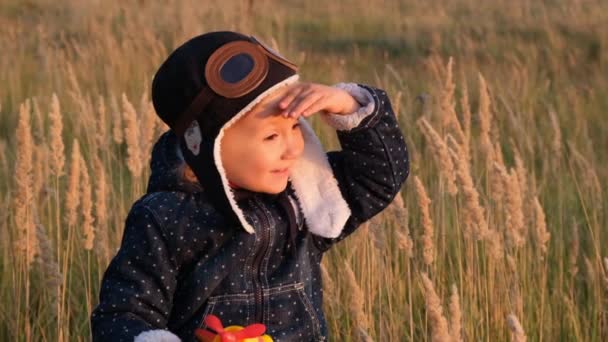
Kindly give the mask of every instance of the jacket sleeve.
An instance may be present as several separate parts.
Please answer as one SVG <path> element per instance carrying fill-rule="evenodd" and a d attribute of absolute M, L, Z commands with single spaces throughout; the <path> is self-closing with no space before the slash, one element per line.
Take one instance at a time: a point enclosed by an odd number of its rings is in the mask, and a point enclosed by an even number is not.
<path fill-rule="evenodd" d="M 351 215 L 337 238 L 314 237 L 317 247 L 323 252 L 355 231 L 360 225 L 380 212 L 391 203 L 409 174 L 409 159 L 407 147 L 402 133 L 385 91 L 369 86 L 350 83 L 336 85 L 351 94 L 362 106 L 358 112 L 347 115 L 322 114 L 323 121 L 335 128 L 342 150 L 328 152 L 327 156 L 341 193 L 351 211 Z"/>
<path fill-rule="evenodd" d="M 92 313 L 91 318 L 93 341 L 164 341 L 171 342 L 180 340 L 176 335 L 165 329 L 171 308 L 173 294 L 176 284 L 177 272 L 174 259 L 167 247 L 166 236 L 153 213 L 141 201 L 134 204 L 127 217 L 121 246 L 105 272 L 102 281 L 98 305 Z"/>

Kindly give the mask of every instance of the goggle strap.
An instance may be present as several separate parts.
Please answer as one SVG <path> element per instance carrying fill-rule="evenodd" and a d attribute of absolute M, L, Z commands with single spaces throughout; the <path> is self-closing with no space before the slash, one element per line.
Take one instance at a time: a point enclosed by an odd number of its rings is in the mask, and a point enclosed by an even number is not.
<path fill-rule="evenodd" d="M 276 51 L 272 49 L 254 36 L 250 36 L 251 40 L 260 47 L 261 47 L 265 54 L 269 57 L 283 65 L 295 71 L 299 70 L 298 69 L 297 65 L 287 59 Z"/>
<path fill-rule="evenodd" d="M 214 95 L 213 91 L 208 87 L 204 86 L 195 99 L 194 99 L 175 125 L 173 129 L 177 136 L 181 137 L 189 126 L 197 117 L 209 103 L 213 99 Z"/>

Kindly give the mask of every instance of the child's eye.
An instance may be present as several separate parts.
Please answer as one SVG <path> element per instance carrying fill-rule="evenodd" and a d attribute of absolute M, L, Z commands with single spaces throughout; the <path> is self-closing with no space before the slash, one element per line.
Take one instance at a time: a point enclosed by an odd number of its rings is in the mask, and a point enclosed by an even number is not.
<path fill-rule="evenodd" d="M 265 138 L 263 139 L 269 141 L 270 141 L 277 137 L 279 135 L 275 134 L 273 134 Z M 296 123 L 291 127 L 294 129 L 298 128 L 299 126 L 300 128 L 300 123 Z"/>

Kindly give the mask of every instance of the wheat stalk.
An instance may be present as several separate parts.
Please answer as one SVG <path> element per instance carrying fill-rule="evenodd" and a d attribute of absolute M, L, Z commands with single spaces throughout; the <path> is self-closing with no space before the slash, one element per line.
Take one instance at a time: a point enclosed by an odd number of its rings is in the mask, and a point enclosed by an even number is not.
<path fill-rule="evenodd" d="M 399 250 L 403 250 L 405 252 L 407 257 L 411 257 L 411 254 L 413 246 L 410 236 L 408 224 L 409 224 L 409 215 L 407 209 L 404 204 L 402 192 L 399 191 L 387 208 L 383 212 L 382 216 L 386 218 L 387 222 L 387 225 L 392 225 L 396 227 L 394 231 L 397 246 Z M 386 240 L 386 232 L 382 235 Z"/>
<path fill-rule="evenodd" d="M 468 94 L 468 90 L 466 80 L 463 75 L 461 84 L 462 96 L 460 100 L 463 119 L 465 142 L 463 145 L 467 156 L 470 162 L 471 156 L 470 148 L 471 134 L 471 118 L 472 116 L 471 111 Z"/>
<path fill-rule="evenodd" d="M 95 230 L 93 226 L 94 220 L 92 213 L 93 206 L 92 199 L 92 192 L 88 168 L 82 155 L 80 159 L 81 183 L 81 197 L 83 220 L 83 229 L 84 237 L 83 246 L 85 250 L 91 250 L 93 247 L 93 243 L 95 235 Z"/>
<path fill-rule="evenodd" d="M 494 146 L 493 151 L 494 161 L 502 165 L 505 165 L 503 154 L 500 141 L 496 140 L 494 144 L 492 145 Z"/>
<path fill-rule="evenodd" d="M 422 183 L 418 177 L 414 175 L 414 179 L 417 195 L 418 193 L 418 202 L 421 210 L 423 230 L 422 242 L 423 248 L 423 256 L 424 262 L 427 266 L 433 263 L 435 251 L 434 244 L 434 229 L 429 207 L 431 202 Z"/>
<path fill-rule="evenodd" d="M 7 177 L 8 177 L 9 173 L 9 166 L 8 162 L 7 147 L 6 141 L 4 139 L 0 138 L 0 172 Z"/>
<path fill-rule="evenodd" d="M 51 173 L 57 177 L 63 176 L 64 172 L 65 157 L 64 150 L 64 146 L 62 138 L 63 127 L 61 111 L 60 110 L 60 104 L 57 95 L 53 93 L 51 101 L 51 110 L 49 114 L 50 122 L 50 139 L 51 161 L 50 165 Z"/>
<path fill-rule="evenodd" d="M 334 303 L 336 299 L 335 295 L 335 290 L 336 288 L 332 278 L 331 277 L 324 263 L 321 263 L 320 266 L 321 274 L 323 285 L 324 291 L 326 295 L 327 296 L 324 297 L 330 299 Z"/>
<path fill-rule="evenodd" d="M 122 95 L 123 113 L 125 128 L 124 136 L 127 143 L 128 161 L 127 167 L 135 180 L 141 175 L 142 165 L 139 124 L 137 118 L 137 114 L 133 106 L 129 101 L 124 92 Z"/>
<path fill-rule="evenodd" d="M 369 331 L 369 322 L 364 310 L 365 296 L 356 279 L 349 262 L 345 261 L 344 263 L 346 276 L 347 286 L 349 290 L 350 296 L 350 304 L 349 308 L 355 322 L 356 326 L 364 331 Z"/>
<path fill-rule="evenodd" d="M 452 142 L 451 146 L 447 148 L 453 162 L 456 167 L 456 174 L 458 182 L 460 186 L 460 193 L 464 196 L 465 202 L 466 214 L 465 223 L 468 225 L 475 225 L 477 229 L 475 232 L 477 239 L 480 239 L 487 235 L 488 225 L 485 216 L 485 210 L 480 203 L 479 194 L 473 183 L 468 162 L 461 147 L 452 139 L 448 139 L 448 142 Z"/>
<path fill-rule="evenodd" d="M 578 165 L 581 170 L 583 174 L 583 182 L 586 186 L 592 190 L 591 194 L 594 202 L 602 202 L 602 186 L 594 166 L 585 156 L 576 149 L 573 143 L 569 142 L 568 145 L 573 157 L 575 157 L 568 160 L 573 161 Z"/>
<path fill-rule="evenodd" d="M 562 136 L 559 121 L 555 112 L 553 109 L 549 110 L 551 123 L 553 130 L 554 136 L 551 147 L 552 148 L 553 158 L 558 161 L 562 158 Z"/>
<path fill-rule="evenodd" d="M 47 235 L 44 225 L 37 223 L 36 226 L 36 235 L 39 242 L 40 250 L 40 254 L 36 259 L 44 274 L 44 281 L 51 300 L 51 304 L 53 308 L 50 312 L 57 313 L 58 311 L 58 300 L 60 292 L 60 288 L 63 282 L 63 278 L 58 264 L 54 257 L 55 253 L 52 246 L 52 242 Z"/>
<path fill-rule="evenodd" d="M 490 107 L 491 105 L 489 91 L 485 80 L 481 73 L 478 74 L 480 91 L 479 100 L 479 112 L 480 134 L 480 142 L 481 148 L 486 157 L 487 164 L 491 166 L 490 162 L 494 160 L 493 146 L 491 136 L 490 138 L 491 130 L 492 116 Z"/>
<path fill-rule="evenodd" d="M 117 144 L 122 144 L 124 140 L 123 125 L 123 117 L 122 112 L 119 107 L 116 99 L 113 94 L 110 98 L 110 103 L 112 114 L 112 135 L 113 141 Z"/>
<path fill-rule="evenodd" d="M 516 315 L 510 313 L 507 317 L 507 322 L 512 334 L 511 335 L 511 341 L 518 342 L 525 342 L 526 340 L 526 336 L 522 326 L 519 321 Z"/>
<path fill-rule="evenodd" d="M 511 144 L 513 147 L 513 152 L 515 163 L 515 168 L 517 175 L 518 182 L 520 186 L 520 190 L 522 199 L 526 199 L 526 193 L 532 193 L 528 191 L 530 188 L 527 182 L 527 176 L 528 172 L 526 168 L 518 148 L 517 148 L 513 142 Z"/>
<path fill-rule="evenodd" d="M 603 277 L 605 284 L 607 292 L 608 290 L 608 257 L 606 257 L 603 259 L 604 267 L 604 279 Z"/>
<path fill-rule="evenodd" d="M 457 342 L 463 342 L 462 333 L 462 315 L 458 290 L 454 283 L 452 286 L 452 293 L 450 299 L 449 307 L 450 315 L 450 323 L 449 330 L 452 341 Z"/>
<path fill-rule="evenodd" d="M 68 187 L 65 201 L 66 207 L 67 222 L 69 226 L 75 225 L 78 216 L 77 209 L 80 203 L 80 181 L 81 173 L 80 169 L 81 165 L 80 161 L 81 157 L 79 143 L 75 138 L 72 145 L 72 152 L 70 165 L 70 170 L 68 178 Z"/>
<path fill-rule="evenodd" d="M 436 54 L 431 54 L 428 58 L 424 60 L 424 64 L 429 70 L 429 72 L 433 77 L 437 83 L 441 84 L 442 79 L 442 75 L 446 74 L 446 71 L 440 56 Z"/>
<path fill-rule="evenodd" d="M 497 205 L 502 205 L 504 198 L 506 194 L 505 183 L 505 177 L 509 177 L 506 171 L 506 166 L 501 161 L 497 159 L 493 164 L 493 168 L 491 169 L 490 194 L 492 198 Z"/>
<path fill-rule="evenodd" d="M 534 206 L 536 214 L 536 222 L 535 227 L 537 243 L 540 249 L 541 255 L 541 259 L 546 255 L 548 250 L 547 243 L 549 242 L 551 235 L 548 231 L 546 225 L 546 220 L 544 211 L 537 197 L 535 195 L 534 200 Z"/>
<path fill-rule="evenodd" d="M 489 229 L 487 221 L 485 217 L 485 209 L 481 204 L 479 198 L 479 194 L 473 183 L 470 170 L 469 164 L 463 150 L 453 138 L 448 135 L 448 143 L 450 143 L 449 151 L 456 167 L 457 178 L 465 200 L 465 212 L 464 216 L 465 226 L 469 227 L 468 232 L 474 234 L 475 239 L 479 240 L 482 239 L 488 243 L 490 248 L 490 254 L 494 260 L 498 260 L 502 259 L 503 253 L 503 243 L 497 231 Z"/>
<path fill-rule="evenodd" d="M 41 109 L 37 98 L 35 97 L 31 98 L 33 118 L 32 132 L 34 144 L 39 143 L 45 141 L 45 125 Z"/>
<path fill-rule="evenodd" d="M 108 193 L 105 169 L 103 164 L 97 156 L 94 161 L 96 178 L 95 199 L 95 210 L 97 226 L 99 230 L 96 235 L 96 250 L 106 264 L 110 257 L 110 248 L 109 244 L 107 226 L 106 224 L 108 219 L 107 214 L 108 210 L 107 205 L 107 197 Z"/>
<path fill-rule="evenodd" d="M 462 145 L 464 146 L 467 142 L 467 140 L 463 131 L 455 110 L 454 92 L 455 88 L 453 77 L 453 58 L 450 56 L 446 69 L 446 73 L 440 98 L 440 108 L 442 115 L 442 123 L 443 127 L 451 127 Z"/>
<path fill-rule="evenodd" d="M 579 234 L 578 225 L 575 220 L 572 227 L 572 237 L 568 247 L 569 253 L 568 261 L 569 267 L 568 272 L 573 279 L 578 272 L 578 258 L 580 241 L 579 240 Z"/>
<path fill-rule="evenodd" d="M 98 97 L 97 114 L 97 120 L 95 133 L 97 144 L 100 150 L 106 150 L 109 144 L 107 122 L 107 112 L 104 98 L 101 96 Z"/>
<path fill-rule="evenodd" d="M 452 195 L 457 194 L 458 190 L 456 183 L 455 168 L 454 163 L 450 157 L 447 145 L 426 119 L 422 117 L 416 121 L 422 132 L 430 143 L 432 147 L 439 165 L 439 171 L 443 178 L 443 179 L 447 180 L 448 192 Z"/>
<path fill-rule="evenodd" d="M 450 55 L 447 65 L 445 69 L 445 78 L 442 87 L 440 91 L 440 106 L 442 117 L 442 126 L 447 127 L 451 125 L 459 125 L 458 119 L 456 117 L 454 109 L 454 104 L 453 102 L 455 86 L 453 79 L 453 59 Z"/>
<path fill-rule="evenodd" d="M 33 142 L 30 123 L 30 115 L 31 107 L 29 101 L 19 106 L 19 120 L 17 125 L 16 134 L 17 145 L 18 151 L 15 163 L 14 178 L 15 182 L 14 211 L 15 222 L 18 228 L 18 235 L 15 243 L 16 249 L 22 253 L 27 269 L 30 268 L 39 248 L 33 220 L 33 208 L 32 204 L 34 199 L 33 179 L 32 175 L 33 171 Z"/>
<path fill-rule="evenodd" d="M 506 211 L 506 219 L 507 235 L 512 246 L 517 248 L 521 247 L 525 244 L 526 240 L 524 229 L 525 229 L 525 225 L 522 205 L 521 192 L 517 174 L 512 167 L 509 174 L 505 176 L 506 198 L 507 202 Z"/>
<path fill-rule="evenodd" d="M 587 255 L 583 255 L 583 260 L 585 265 L 587 278 L 588 278 L 588 283 L 591 284 L 596 284 L 597 280 L 596 281 L 597 276 L 594 264 L 591 260 Z"/>
<path fill-rule="evenodd" d="M 505 214 L 506 216 L 506 232 L 510 246 L 514 248 L 521 247 L 525 242 L 525 237 L 523 233 L 524 225 L 524 221 L 519 183 L 517 175 L 513 168 L 509 174 L 503 165 L 497 162 L 494 162 L 494 168 L 497 177 L 503 184 L 504 193 L 502 194 L 506 200 Z"/>
<path fill-rule="evenodd" d="M 371 235 L 370 237 L 373 244 L 376 249 L 380 251 L 385 250 L 386 242 L 386 233 L 384 229 L 382 229 L 385 225 L 384 221 L 391 220 L 389 211 L 385 210 L 380 214 L 375 216 L 366 222 L 365 224 L 369 227 Z"/>
<path fill-rule="evenodd" d="M 447 321 L 443 314 L 443 310 L 440 299 L 436 292 L 432 283 L 426 274 L 422 272 L 421 276 L 425 291 L 425 300 L 426 310 L 431 322 L 431 340 L 435 342 L 450 342 L 451 338 L 449 332 Z"/>
<path fill-rule="evenodd" d="M 518 269 L 516 261 L 510 254 L 506 254 L 506 263 L 510 276 L 509 281 L 509 285 L 508 289 L 510 305 L 515 308 L 516 312 L 521 314 L 523 311 L 523 299 L 521 295 L 520 284 L 519 267 Z"/>
<path fill-rule="evenodd" d="M 36 172 L 33 172 L 33 182 L 32 182 L 34 194 L 38 202 L 45 198 L 48 194 L 48 187 L 44 185 L 47 179 L 49 162 L 48 161 L 49 155 L 47 145 L 46 147 L 44 143 L 39 145 L 33 145 L 33 165 L 37 165 Z"/>
<path fill-rule="evenodd" d="M 360 326 L 356 328 L 357 332 L 358 341 L 363 342 L 373 342 L 374 340 L 369 336 L 368 332 L 361 327 Z"/>
<path fill-rule="evenodd" d="M 149 156 L 152 146 L 155 135 L 156 115 L 154 108 L 151 101 L 149 101 L 147 96 L 148 92 L 147 90 L 143 92 L 140 104 L 141 124 L 141 128 L 140 132 L 141 138 L 141 155 L 146 161 Z"/>
<path fill-rule="evenodd" d="M 407 258 L 411 258 L 413 255 L 413 248 L 414 244 L 410 235 L 409 226 L 409 213 L 408 209 L 404 207 L 402 210 L 402 229 L 395 231 L 397 241 L 397 245 L 398 249 L 404 251 Z"/>

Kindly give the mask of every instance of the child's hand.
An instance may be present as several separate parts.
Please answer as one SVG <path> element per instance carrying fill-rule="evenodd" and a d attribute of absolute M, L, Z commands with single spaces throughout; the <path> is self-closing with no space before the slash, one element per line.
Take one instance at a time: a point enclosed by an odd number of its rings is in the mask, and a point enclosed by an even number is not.
<path fill-rule="evenodd" d="M 317 112 L 321 111 L 343 115 L 350 114 L 356 112 L 360 107 L 359 103 L 349 94 L 345 91 L 341 89 L 320 84 L 310 83 L 297 83 L 286 91 L 279 103 L 279 109 L 282 110 L 282 115 L 286 117 L 290 116 L 297 119 L 301 115 L 307 117 Z"/>

